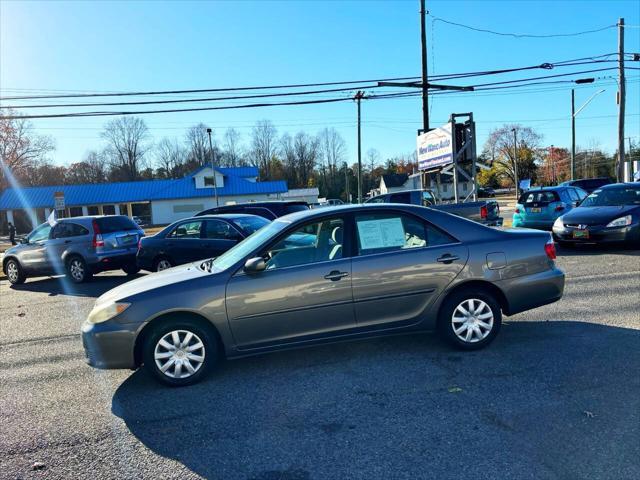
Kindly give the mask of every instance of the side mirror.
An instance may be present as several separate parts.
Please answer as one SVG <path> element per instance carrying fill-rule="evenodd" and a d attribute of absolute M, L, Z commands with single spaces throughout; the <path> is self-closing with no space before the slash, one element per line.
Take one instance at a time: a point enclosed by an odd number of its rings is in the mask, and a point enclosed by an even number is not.
<path fill-rule="evenodd" d="M 249 274 L 253 273 L 257 273 L 262 271 L 266 269 L 266 263 L 262 257 L 256 257 L 246 260 L 244 267 L 244 271 Z"/>
<path fill-rule="evenodd" d="M 19 240 L 19 242 L 22 244 L 28 244 L 28 238 L 26 237 L 24 237 Z"/>

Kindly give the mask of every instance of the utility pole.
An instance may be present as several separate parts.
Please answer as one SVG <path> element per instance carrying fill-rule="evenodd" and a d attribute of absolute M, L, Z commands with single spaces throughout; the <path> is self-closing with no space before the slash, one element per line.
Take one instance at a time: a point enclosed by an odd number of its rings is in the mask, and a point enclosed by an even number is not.
<path fill-rule="evenodd" d="M 348 167 L 347 162 L 344 163 L 345 177 L 345 199 L 346 203 L 351 203 L 350 200 L 349 190 L 348 173 Z"/>
<path fill-rule="evenodd" d="M 219 201 L 218 197 L 217 186 L 215 166 L 215 154 L 212 145 L 212 129 L 207 127 L 207 131 L 209 140 L 211 155 L 211 165 L 213 177 L 213 185 L 215 198 L 216 206 L 219 206 Z"/>
<path fill-rule="evenodd" d="M 423 132 L 427 132 L 430 130 L 429 125 L 428 96 L 427 54 L 426 33 L 426 15 L 427 13 L 425 4 L 425 0 L 420 0 L 421 35 L 421 46 L 422 68 L 422 83 L 421 87 L 422 93 L 423 123 Z"/>
<path fill-rule="evenodd" d="M 364 91 L 358 91 L 355 96 L 357 104 L 357 147 L 358 169 L 357 179 L 358 185 L 358 204 L 362 203 L 362 173 L 361 150 L 361 100 L 364 96 Z"/>
<path fill-rule="evenodd" d="M 571 148 L 571 154 L 570 175 L 570 179 L 573 180 L 575 179 L 575 91 L 573 88 L 571 91 L 571 135 L 572 139 Z"/>
<path fill-rule="evenodd" d="M 620 18 L 618 24 L 618 44 L 619 90 L 618 105 L 619 103 L 618 122 L 618 160 L 617 177 L 618 183 L 629 179 L 626 178 L 625 159 L 624 132 L 625 104 L 626 96 L 624 64 L 624 18 Z"/>
<path fill-rule="evenodd" d="M 515 186 L 516 202 L 518 198 L 518 182 L 517 161 L 517 132 L 515 128 L 512 129 L 512 130 L 514 137 L 514 174 Z"/>
<path fill-rule="evenodd" d="M 550 159 L 552 170 L 552 181 L 554 184 L 557 183 L 556 171 L 555 164 L 554 149 L 554 145 L 551 145 L 550 152 Z"/>

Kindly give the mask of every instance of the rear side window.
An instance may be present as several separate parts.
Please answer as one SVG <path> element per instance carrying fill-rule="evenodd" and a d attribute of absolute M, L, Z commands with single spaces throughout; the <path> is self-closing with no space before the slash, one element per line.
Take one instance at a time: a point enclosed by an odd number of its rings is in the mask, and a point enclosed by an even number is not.
<path fill-rule="evenodd" d="M 57 224 L 53 229 L 52 238 L 64 238 L 80 236 L 88 235 L 89 231 L 84 227 L 80 225 L 73 223 L 62 222 Z"/>
<path fill-rule="evenodd" d="M 168 236 L 170 238 L 195 239 L 199 239 L 201 237 L 201 233 L 202 221 L 193 221 L 184 223 L 177 226 Z"/>
<path fill-rule="evenodd" d="M 527 192 L 521 195 L 519 199 L 519 204 L 545 203 L 549 203 L 556 202 L 560 200 L 557 192 L 551 191 L 536 191 L 534 192 Z"/>
<path fill-rule="evenodd" d="M 269 223 L 269 221 L 263 217 L 255 216 L 250 217 L 240 217 L 233 220 L 233 221 L 247 236 L 253 233 Z"/>
<path fill-rule="evenodd" d="M 124 216 L 108 216 L 95 219 L 101 234 L 105 234 L 122 231 L 134 230 L 138 230 L 139 227 L 128 217 Z"/>
<path fill-rule="evenodd" d="M 396 193 L 391 195 L 390 197 L 390 201 L 391 203 L 395 203 L 410 204 L 411 202 L 411 197 L 409 192 L 403 192 L 401 193 Z"/>

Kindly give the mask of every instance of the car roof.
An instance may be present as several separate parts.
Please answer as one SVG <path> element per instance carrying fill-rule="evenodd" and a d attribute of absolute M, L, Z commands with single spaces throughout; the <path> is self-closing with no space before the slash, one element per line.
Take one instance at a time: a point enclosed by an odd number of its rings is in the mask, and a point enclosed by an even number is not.
<path fill-rule="evenodd" d="M 334 213 L 344 213 L 357 212 L 364 209 L 369 210 L 373 209 L 382 210 L 403 210 L 410 211 L 416 208 L 426 208 L 414 205 L 397 203 L 365 203 L 361 204 L 350 204 L 331 206 L 319 209 L 312 209 L 291 213 L 275 220 L 276 221 L 289 221 L 294 222 L 304 218 L 305 219 L 312 219 L 316 217 L 322 217 Z"/>
<path fill-rule="evenodd" d="M 230 220 L 242 218 L 255 218 L 253 217 L 263 218 L 256 215 L 241 213 L 221 213 L 217 214 L 208 214 L 192 217 L 188 219 L 199 220 L 205 218 L 210 218 L 225 219 Z M 182 220 L 187 220 L 186 218 Z"/>
<path fill-rule="evenodd" d="M 605 185 L 598 187 L 598 190 L 603 189 L 627 188 L 630 187 L 640 188 L 640 184 L 637 182 L 621 182 L 619 183 L 613 183 Z"/>

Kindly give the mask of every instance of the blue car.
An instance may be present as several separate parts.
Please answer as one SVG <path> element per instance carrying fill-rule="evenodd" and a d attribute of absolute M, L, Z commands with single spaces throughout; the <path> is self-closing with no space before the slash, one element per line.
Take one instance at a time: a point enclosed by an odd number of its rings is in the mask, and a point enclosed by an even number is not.
<path fill-rule="evenodd" d="M 579 205 L 588 194 L 582 188 L 567 186 L 557 186 L 553 187 L 535 188 L 521 194 L 517 202 L 512 223 L 513 227 L 522 227 L 549 230 L 551 229 L 556 219 Z"/>

